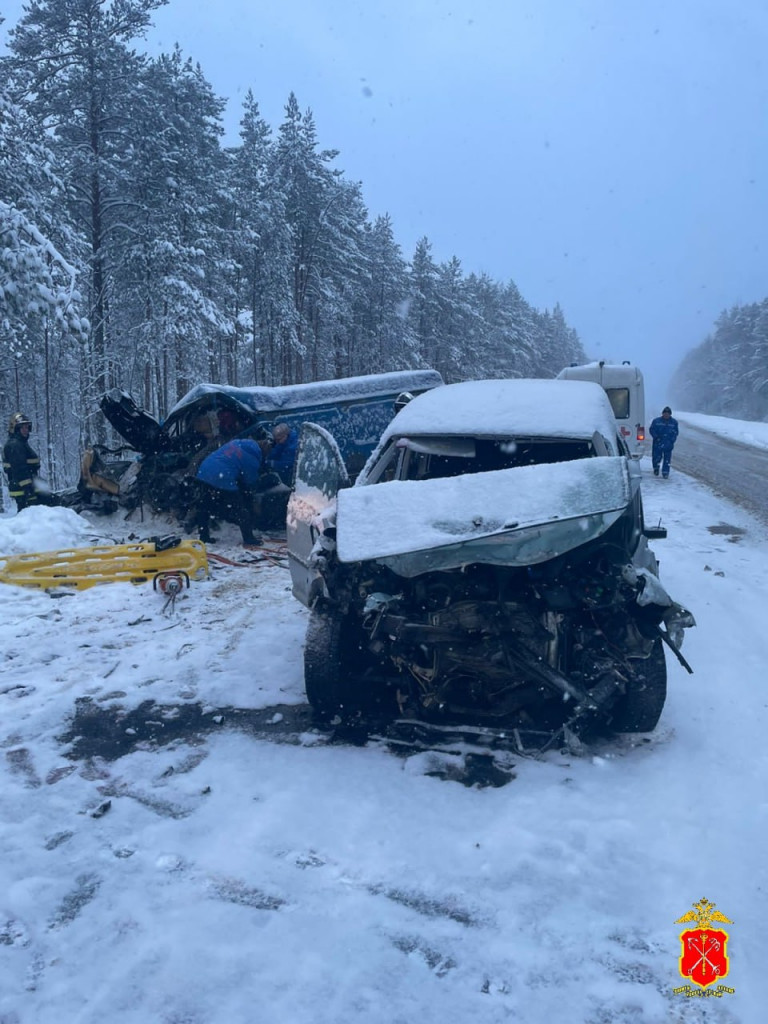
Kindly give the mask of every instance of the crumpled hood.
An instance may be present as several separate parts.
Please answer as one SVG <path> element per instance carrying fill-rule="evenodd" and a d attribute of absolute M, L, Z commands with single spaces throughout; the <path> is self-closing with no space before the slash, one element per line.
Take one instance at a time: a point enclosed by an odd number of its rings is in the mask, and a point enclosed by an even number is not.
<path fill-rule="evenodd" d="M 379 560 L 404 577 L 474 562 L 520 566 L 535 564 L 560 555 L 600 536 L 618 519 L 631 500 L 631 484 L 625 458 L 597 457 L 560 463 L 511 468 L 506 470 L 421 481 L 395 481 L 349 488 L 339 492 L 337 515 L 337 555 L 341 562 Z"/>

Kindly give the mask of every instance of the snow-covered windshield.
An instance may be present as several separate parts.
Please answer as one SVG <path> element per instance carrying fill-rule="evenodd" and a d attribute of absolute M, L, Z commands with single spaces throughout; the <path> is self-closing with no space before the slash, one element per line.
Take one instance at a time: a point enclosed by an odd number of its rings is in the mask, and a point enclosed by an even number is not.
<path fill-rule="evenodd" d="M 597 457 L 577 461 L 423 480 L 393 480 L 372 486 L 351 488 L 338 492 L 337 534 L 338 556 L 342 562 L 364 561 L 465 543 L 496 534 L 512 534 L 527 527 L 579 520 L 576 532 L 544 544 L 535 555 L 527 553 L 522 562 L 526 564 L 548 558 L 567 549 L 584 543 L 615 520 L 630 502 L 630 481 L 625 458 Z M 508 564 L 518 558 L 510 552 L 495 559 Z"/>

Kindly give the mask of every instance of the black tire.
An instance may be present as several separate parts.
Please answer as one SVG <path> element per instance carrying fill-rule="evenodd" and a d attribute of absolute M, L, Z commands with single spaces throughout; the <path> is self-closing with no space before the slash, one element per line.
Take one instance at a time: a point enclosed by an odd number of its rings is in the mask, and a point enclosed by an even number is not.
<path fill-rule="evenodd" d="M 308 625 L 304 655 L 305 688 L 307 700 L 319 718 L 331 718 L 337 715 L 348 719 L 359 710 L 363 703 L 360 691 L 358 669 L 362 660 L 360 631 L 350 617 L 327 611 L 312 611 Z"/>
<path fill-rule="evenodd" d="M 654 643 L 650 656 L 643 660 L 633 661 L 634 675 L 627 684 L 625 692 L 615 706 L 610 726 L 616 731 L 629 733 L 650 732 L 655 728 L 661 715 L 666 698 L 667 684 L 667 674 L 663 641 L 659 637 Z"/>

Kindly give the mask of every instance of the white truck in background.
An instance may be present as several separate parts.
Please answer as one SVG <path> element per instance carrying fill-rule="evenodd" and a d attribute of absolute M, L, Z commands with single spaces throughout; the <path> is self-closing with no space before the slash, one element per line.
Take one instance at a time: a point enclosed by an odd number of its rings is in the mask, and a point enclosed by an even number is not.
<path fill-rule="evenodd" d="M 592 381 L 601 385 L 607 394 L 613 410 L 618 432 L 626 444 L 632 457 L 640 458 L 646 451 L 644 388 L 643 376 L 639 368 L 626 361 L 619 364 L 602 361 L 566 367 L 557 375 L 558 379 Z"/>

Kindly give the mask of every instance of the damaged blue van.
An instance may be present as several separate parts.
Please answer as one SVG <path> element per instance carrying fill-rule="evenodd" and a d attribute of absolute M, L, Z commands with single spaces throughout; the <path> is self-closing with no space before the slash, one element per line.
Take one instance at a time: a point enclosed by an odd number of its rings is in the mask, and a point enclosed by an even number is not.
<path fill-rule="evenodd" d="M 156 512 L 184 513 L 189 480 L 194 477 L 201 454 L 235 437 L 269 440 L 273 426 L 280 421 L 299 429 L 304 422 L 313 422 L 327 429 L 336 439 L 351 479 L 356 477 L 395 413 L 397 401 L 443 385 L 442 375 L 432 369 L 393 372 L 274 387 L 237 387 L 205 383 L 197 385 L 174 405 L 163 422 L 141 409 L 129 393 L 114 388 L 102 397 L 99 408 L 126 445 L 120 449 L 89 446 L 83 457 L 78 492 L 85 503 L 106 504 L 109 511 L 121 506 L 131 509 L 145 503 Z"/>

